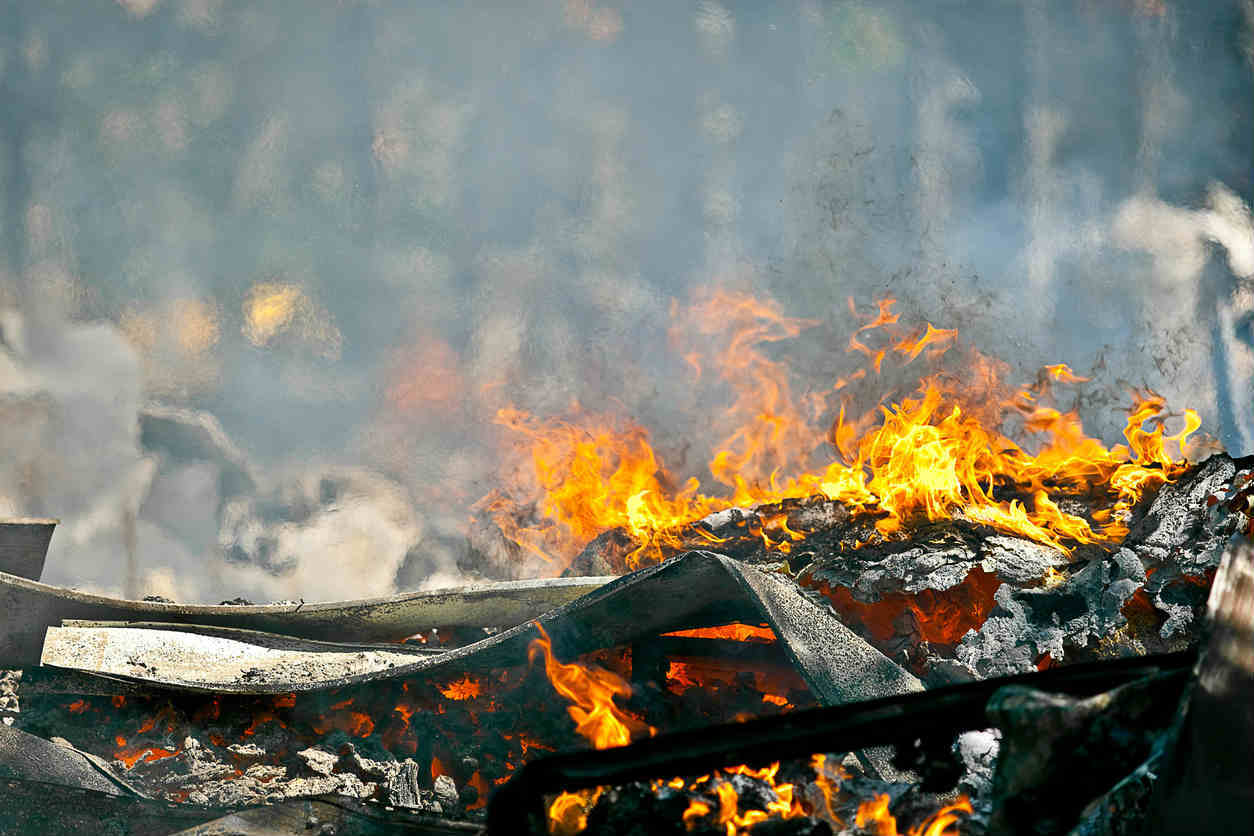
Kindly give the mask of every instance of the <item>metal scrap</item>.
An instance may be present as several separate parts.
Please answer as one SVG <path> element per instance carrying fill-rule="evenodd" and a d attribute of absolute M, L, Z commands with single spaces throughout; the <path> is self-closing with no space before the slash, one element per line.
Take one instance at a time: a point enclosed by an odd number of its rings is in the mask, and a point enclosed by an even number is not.
<path fill-rule="evenodd" d="M 566 656 L 625 644 L 671 630 L 741 621 L 770 623 L 784 652 L 821 704 L 831 704 L 922 690 L 922 684 L 845 627 L 833 614 L 797 594 L 790 581 L 709 552 L 693 552 L 623 577 L 537 618 L 553 639 L 555 651 Z M 470 645 L 434 655 L 398 647 L 387 649 L 321 644 L 243 631 L 141 627 L 67 627 L 50 629 L 42 663 L 164 687 L 206 692 L 256 694 L 315 690 L 386 678 L 491 669 L 520 663 L 526 656 L 528 644 L 540 634 L 531 621 Z"/>
<path fill-rule="evenodd" d="M 48 547 L 54 529 L 59 521 L 55 519 L 31 518 L 0 519 L 0 571 L 37 581 L 42 573 Z"/>
<path fill-rule="evenodd" d="M 260 630 L 316 640 L 394 641 L 432 627 L 510 627 L 573 600 L 614 579 L 609 577 L 593 577 L 495 582 L 435 591 L 407 593 L 382 598 L 337 602 L 252 605 L 187 605 L 113 598 L 45 584 L 0 571 L 0 611 L 6 612 L 6 626 L 0 633 L 0 666 L 22 667 L 39 663 L 45 631 L 69 619 L 104 621 L 136 621 L 193 624 Z"/>

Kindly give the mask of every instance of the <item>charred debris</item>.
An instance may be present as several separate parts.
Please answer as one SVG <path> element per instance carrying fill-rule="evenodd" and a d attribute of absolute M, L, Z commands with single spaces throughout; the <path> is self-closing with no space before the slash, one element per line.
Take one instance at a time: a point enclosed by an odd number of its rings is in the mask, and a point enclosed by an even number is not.
<path fill-rule="evenodd" d="M 0 641 L 0 765 L 0 831 L 18 833 L 335 833 L 1010 834 L 1251 833 L 1254 748 L 1254 565 L 1250 543 L 1254 462 L 1215 454 L 1146 497 L 1133 511 L 1120 545 L 1078 545 L 1070 554 L 960 518 L 921 525 L 892 538 L 877 537 L 869 521 L 822 497 L 721 512 L 694 524 L 664 562 L 613 578 L 611 569 L 630 538 L 611 530 L 589 544 L 562 579 L 487 583 L 471 588 L 334 604 L 188 606 L 87 595 L 37 582 L 53 521 L 14 521 L 0 526 L 0 603 L 6 614 Z M 769 548 L 761 533 L 767 519 L 799 535 L 785 553 Z"/>

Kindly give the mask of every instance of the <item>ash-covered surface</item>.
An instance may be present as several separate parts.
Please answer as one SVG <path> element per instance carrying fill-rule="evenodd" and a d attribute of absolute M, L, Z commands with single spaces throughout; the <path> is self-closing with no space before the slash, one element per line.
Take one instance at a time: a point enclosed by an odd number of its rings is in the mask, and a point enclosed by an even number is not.
<path fill-rule="evenodd" d="M 910 541 L 873 544 L 847 551 L 830 545 L 846 535 L 838 530 L 806 540 L 804 551 L 809 562 L 796 574 L 801 586 L 821 590 L 844 620 L 871 643 L 933 685 L 1024 672 L 1062 662 L 1183 649 L 1196 639 L 1197 620 L 1224 543 L 1250 520 L 1229 505 L 1254 465 L 1219 453 L 1162 487 L 1133 512 L 1128 537 L 1116 547 L 1079 546 L 1069 555 L 1029 540 L 996 533 L 963 520 L 933 524 L 912 533 Z"/>
<path fill-rule="evenodd" d="M 197 805 L 236 807 L 296 798 L 338 795 L 447 816 L 459 816 L 478 801 L 478 792 L 468 784 L 460 788 L 447 774 L 428 780 L 420 778 L 422 771 L 414 760 L 376 760 L 362 756 L 351 741 L 340 744 L 335 750 L 319 745 L 300 750 L 275 763 L 271 753 L 256 743 L 232 744 L 224 749 L 203 744 L 195 737 L 185 737 L 175 756 L 151 761 L 141 760 L 124 773 L 131 783 L 154 797 L 182 800 Z"/>

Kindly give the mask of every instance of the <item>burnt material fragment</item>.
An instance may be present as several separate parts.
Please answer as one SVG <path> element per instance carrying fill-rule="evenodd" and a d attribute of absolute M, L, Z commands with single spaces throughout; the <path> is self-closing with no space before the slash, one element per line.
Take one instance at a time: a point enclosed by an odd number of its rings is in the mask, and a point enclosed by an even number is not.
<path fill-rule="evenodd" d="M 1064 834 L 1073 827 L 1089 799 L 1109 789 L 1147 758 L 1157 737 L 1169 726 L 1183 681 L 1181 672 L 1146 678 L 1088 698 L 1078 699 L 1022 686 L 1011 686 L 996 692 L 987 706 L 988 719 L 1000 728 L 1003 737 L 991 787 L 993 812 L 989 822 L 989 834 Z"/>
<path fill-rule="evenodd" d="M 12 779 L 85 789 L 116 796 L 145 797 L 142 793 L 112 773 L 103 761 L 90 754 L 66 745 L 60 745 L 0 723 L 0 779 Z"/>
<path fill-rule="evenodd" d="M 482 828 L 477 825 L 385 808 L 380 806 L 331 797 L 319 799 L 305 799 L 235 811 L 172 834 L 171 836 L 301 836 L 385 836 L 392 834 L 413 834 L 417 836 L 471 836 L 482 833 Z"/>
<path fill-rule="evenodd" d="M 1197 665 L 1195 685 L 1182 702 L 1181 722 L 1164 763 L 1151 810 L 1152 833 L 1241 836 L 1254 833 L 1254 544 L 1235 539 L 1223 556 L 1223 562 L 1215 578 L 1208 607 L 1212 635 Z"/>
<path fill-rule="evenodd" d="M 613 579 L 604 577 L 510 581 L 352 601 L 253 605 L 184 605 L 113 598 L 45 584 L 0 572 L 0 610 L 7 614 L 6 629 L 0 632 L 0 664 L 18 667 L 37 665 L 46 630 L 67 620 L 172 622 L 271 631 L 289 636 L 328 641 L 393 641 L 436 626 L 510 627 L 573 600 Z"/>
<path fill-rule="evenodd" d="M 1147 579 L 1139 559 L 1130 550 L 1122 549 L 1113 555 L 1096 557 L 1057 586 L 1016 588 L 1004 583 L 995 594 L 996 605 L 980 630 L 966 634 L 956 652 L 956 658 L 978 677 L 1001 676 L 1030 671 L 1045 653 L 1055 660 L 1062 660 L 1069 649 L 1081 648 L 1123 626 L 1127 621 L 1122 611 L 1125 603 Z"/>
<path fill-rule="evenodd" d="M 875 536 L 848 543 L 856 518 L 810 534 L 793 548 L 798 582 L 806 591 L 821 592 L 844 621 L 877 648 L 933 686 L 1030 671 L 1061 663 L 1133 653 L 1169 652 L 1182 649 L 1197 637 L 1192 621 L 1199 615 L 1222 546 L 1233 533 L 1250 524 L 1250 501 L 1240 488 L 1254 461 L 1218 454 L 1180 474 L 1143 501 L 1129 520 L 1130 533 L 1119 546 L 1078 545 L 1070 554 L 960 518 L 910 525 L 899 540 Z"/>
<path fill-rule="evenodd" d="M 0 519 L 0 571 L 37 581 L 41 576 L 50 540 L 58 520 L 48 519 L 15 518 L 11 519 Z"/>

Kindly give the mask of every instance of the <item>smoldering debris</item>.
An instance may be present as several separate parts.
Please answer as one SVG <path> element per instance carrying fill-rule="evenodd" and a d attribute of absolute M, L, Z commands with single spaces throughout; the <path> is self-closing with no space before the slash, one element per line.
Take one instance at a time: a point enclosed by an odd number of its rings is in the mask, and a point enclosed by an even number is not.
<path fill-rule="evenodd" d="M 490 635 L 468 631 L 450 645 L 322 648 L 349 668 L 327 679 L 278 657 L 320 652 L 315 642 L 201 626 L 67 623 L 48 631 L 47 661 L 133 691 L 90 698 L 71 676 L 58 687 L 40 667 L 17 681 L 30 693 L 8 717 L 29 729 L 77 728 L 101 746 L 118 729 L 113 768 L 149 795 L 206 805 L 286 804 L 327 793 L 412 814 L 475 819 L 495 786 L 509 780 L 530 747 L 549 747 L 568 716 L 527 707 L 550 668 L 516 672 L 541 636 L 564 658 L 628 648 L 629 703 L 638 716 L 675 725 L 708 714 L 700 670 L 747 663 L 733 681 L 759 704 L 782 705 L 780 721 L 811 700 L 850 709 L 837 724 L 854 756 L 822 746 L 840 772 L 824 773 L 815 763 L 731 768 L 719 776 L 627 784 L 584 797 L 582 820 L 618 833 L 646 820 L 687 830 L 723 826 L 725 814 L 762 820 L 763 832 L 822 833 L 891 819 L 905 828 L 940 821 L 1010 833 L 1029 821 L 1035 833 L 1061 833 L 1081 818 L 1092 833 L 1121 833 L 1095 812 L 1095 795 L 1073 794 L 1065 806 L 1047 801 L 1080 770 L 1092 778 L 1092 793 L 1129 814 L 1143 815 L 1157 757 L 1161 759 L 1187 675 L 1187 653 L 1141 659 L 1141 654 L 1196 647 L 1212 568 L 1219 566 L 1228 538 L 1248 531 L 1251 461 L 1217 456 L 1184 470 L 1131 511 L 1129 536 L 1116 548 L 1077 548 L 1069 555 L 959 519 L 919 525 L 908 537 L 841 546 L 865 536 L 865 523 L 818 500 L 726 512 L 701 523 L 738 558 L 696 550 L 619 578 L 530 622 Z M 744 757 L 774 739 L 755 724 L 704 733 L 700 721 L 681 746 L 660 738 L 644 758 L 623 750 L 631 769 L 679 770 L 694 757 Z M 782 514 L 807 522 L 806 534 L 784 558 L 768 549 L 759 525 Z M 774 750 L 777 758 L 821 745 L 813 732 L 828 721 L 798 715 Z M 255 663 L 224 647 L 197 658 L 187 642 L 249 639 L 279 662 Z M 716 659 L 706 653 L 738 633 L 720 633 L 730 622 L 762 642 Z M 1160 606 L 1144 590 L 1160 572 L 1184 586 Z M 533 786 L 544 760 L 518 771 L 520 787 Z M 234 658 L 238 669 L 219 682 L 212 678 Z M 247 619 L 262 607 L 222 607 Z M 785 686 L 767 684 L 782 661 Z M 1020 675 L 1009 689 L 988 676 Z M 571 769 L 580 754 L 553 758 Z M 874 744 L 892 736 L 897 754 Z M 338 629 L 357 630 L 363 622 L 348 618 Z M 728 688 L 716 703 L 735 706 Z"/>

